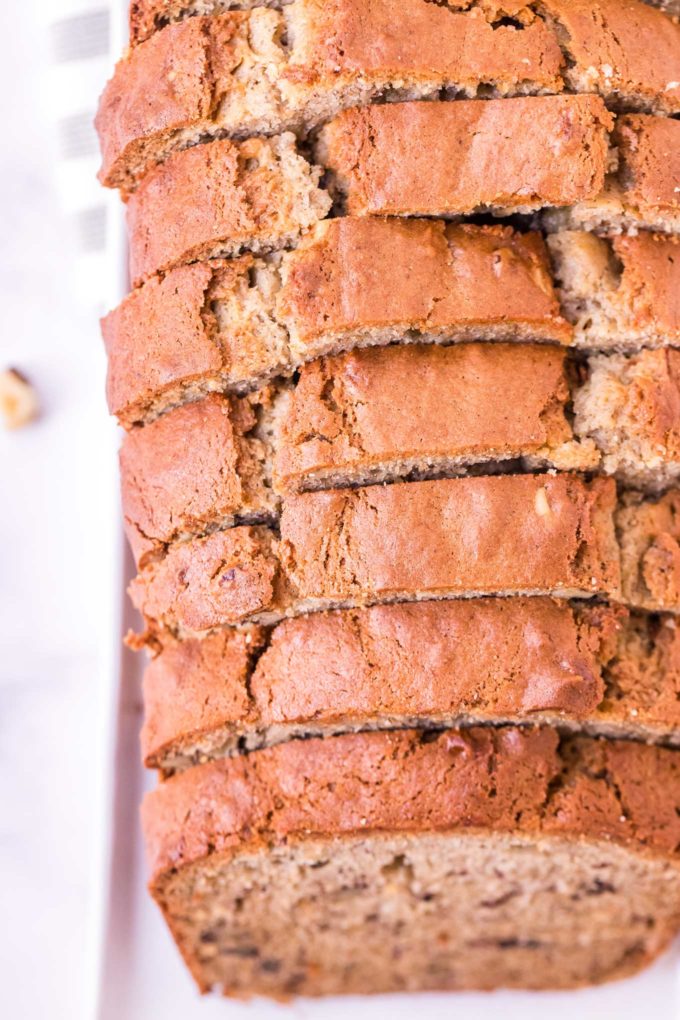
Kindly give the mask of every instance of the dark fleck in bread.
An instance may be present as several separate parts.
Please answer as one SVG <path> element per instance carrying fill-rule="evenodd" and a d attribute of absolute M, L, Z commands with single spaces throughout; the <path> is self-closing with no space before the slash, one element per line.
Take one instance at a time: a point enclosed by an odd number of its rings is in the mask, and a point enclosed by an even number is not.
<path fill-rule="evenodd" d="M 282 996 L 497 987 L 566 988 L 630 975 L 659 953 L 675 934 L 680 918 L 680 753 L 626 741 L 600 741 L 582 737 L 559 740 L 554 730 L 479 729 L 366 733 L 287 743 L 249 755 L 200 765 L 164 782 L 144 800 L 143 816 L 152 891 L 201 990 L 220 988 L 225 994 Z"/>

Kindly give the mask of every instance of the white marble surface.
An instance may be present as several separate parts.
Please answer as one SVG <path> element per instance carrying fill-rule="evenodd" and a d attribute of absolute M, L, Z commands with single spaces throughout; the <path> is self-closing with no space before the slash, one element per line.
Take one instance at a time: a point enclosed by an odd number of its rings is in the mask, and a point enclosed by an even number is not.
<path fill-rule="evenodd" d="M 39 423 L 17 433 L 0 432 L 0 858 L 2 921 L 0 928 L 1 1015 L 14 1020 L 77 1018 L 84 1015 L 91 937 L 89 932 L 100 810 L 102 695 L 110 579 L 111 509 L 114 505 L 113 434 L 103 402 L 104 359 L 97 327 L 98 307 L 78 295 L 76 242 L 70 217 L 60 210 L 56 181 L 56 152 L 48 72 L 49 52 L 45 29 L 46 6 L 29 2 L 0 4 L 0 94 L 2 98 L 0 269 L 0 367 L 15 365 L 25 371 L 39 391 L 44 413 Z"/>

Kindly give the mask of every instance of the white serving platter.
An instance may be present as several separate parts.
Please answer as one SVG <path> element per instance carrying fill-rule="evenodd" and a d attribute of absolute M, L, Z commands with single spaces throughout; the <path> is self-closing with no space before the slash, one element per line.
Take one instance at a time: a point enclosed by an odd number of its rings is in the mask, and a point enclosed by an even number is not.
<path fill-rule="evenodd" d="M 141 767 L 138 738 L 142 718 L 141 677 L 145 657 L 125 650 L 121 640 L 129 628 L 138 626 L 124 590 L 133 573 L 132 559 L 126 549 L 116 505 L 109 530 L 116 554 L 111 559 L 112 624 L 106 699 L 107 706 L 101 762 L 105 773 L 102 837 L 99 859 L 99 900 L 93 927 L 93 980 L 91 1016 L 97 1020 L 327 1020 L 384 1020 L 410 1020 L 420 1012 L 431 1020 L 458 1017 L 468 1020 L 617 1020 L 680 1020 L 680 943 L 638 977 L 598 988 L 559 993 L 520 993 L 516 992 L 407 995 L 295 1000 L 285 1006 L 258 999 L 247 1003 L 198 994 L 146 889 L 146 871 L 139 821 L 139 804 L 144 793 L 155 781 Z M 112 308 L 127 292 L 127 257 L 122 209 L 112 196 L 110 211 L 112 220 L 110 261 Z M 119 49 L 122 53 L 127 1 L 120 0 Z M 110 470 L 118 472 L 116 460 Z"/>

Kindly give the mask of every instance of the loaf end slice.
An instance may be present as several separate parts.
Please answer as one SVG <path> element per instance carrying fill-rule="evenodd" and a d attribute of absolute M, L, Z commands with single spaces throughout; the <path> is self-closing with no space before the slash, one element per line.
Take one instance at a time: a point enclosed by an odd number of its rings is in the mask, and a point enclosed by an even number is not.
<path fill-rule="evenodd" d="M 676 849 L 680 838 L 680 762 L 677 752 L 625 742 L 602 742 L 579 738 L 559 742 L 554 731 L 510 729 L 360 734 L 285 744 L 242 758 L 209 763 L 172 778 L 146 797 L 143 814 L 152 891 L 201 990 L 220 989 L 226 994 L 280 996 L 500 987 L 569 988 L 632 974 L 661 951 L 676 932 L 680 915 L 680 874 Z"/>

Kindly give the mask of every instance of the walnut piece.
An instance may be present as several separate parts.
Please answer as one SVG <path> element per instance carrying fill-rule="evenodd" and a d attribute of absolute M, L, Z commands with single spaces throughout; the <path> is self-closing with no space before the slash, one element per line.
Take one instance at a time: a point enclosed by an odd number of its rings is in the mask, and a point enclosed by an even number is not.
<path fill-rule="evenodd" d="M 0 373 L 0 412 L 8 429 L 15 429 L 25 426 L 37 417 L 39 408 L 36 392 L 26 378 L 16 369 L 10 368 Z"/>

